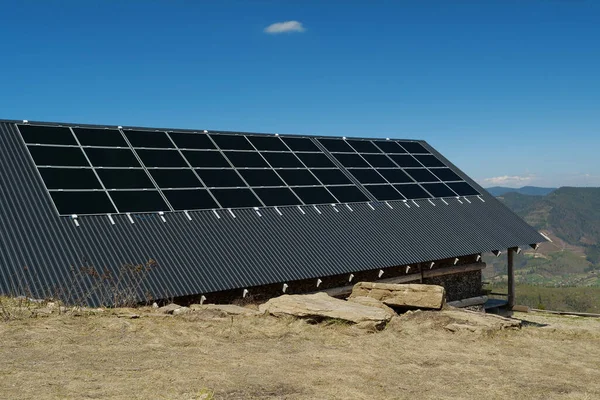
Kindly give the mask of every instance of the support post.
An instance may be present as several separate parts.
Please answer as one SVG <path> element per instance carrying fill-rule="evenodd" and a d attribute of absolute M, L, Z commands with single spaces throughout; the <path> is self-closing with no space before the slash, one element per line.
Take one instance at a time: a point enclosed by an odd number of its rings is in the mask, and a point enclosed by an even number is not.
<path fill-rule="evenodd" d="M 515 248 L 509 248 L 507 254 L 507 262 L 508 288 L 508 308 L 511 309 L 515 306 L 515 290 L 514 267 L 514 256 Z"/>

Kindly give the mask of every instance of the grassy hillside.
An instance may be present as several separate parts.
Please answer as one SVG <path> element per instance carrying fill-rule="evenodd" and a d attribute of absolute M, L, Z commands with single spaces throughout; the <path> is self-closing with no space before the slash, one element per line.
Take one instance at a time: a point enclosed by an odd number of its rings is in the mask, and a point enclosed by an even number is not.
<path fill-rule="evenodd" d="M 331 321 L 317 324 L 291 318 L 277 318 L 265 315 L 218 317 L 196 312 L 171 316 L 147 308 L 106 310 L 85 314 L 81 311 L 0 321 L 0 398 L 15 400 L 61 399 L 252 400 L 286 400 L 457 399 L 553 399 L 588 400 L 600 398 L 600 373 L 597 366 L 600 355 L 600 319 L 558 316 L 536 313 L 515 315 L 529 322 L 521 329 L 479 333 L 466 331 L 455 334 L 444 327 L 452 321 L 442 312 L 414 312 L 406 318 L 398 317 L 384 331 L 371 333 L 347 324 Z"/>
<path fill-rule="evenodd" d="M 569 245 L 582 247 L 588 261 L 593 265 L 600 266 L 600 188 L 577 188 L 566 187 L 560 188 L 546 196 L 529 196 L 516 193 L 508 193 L 498 198 L 538 230 L 543 230 L 555 235 Z"/>
<path fill-rule="evenodd" d="M 600 188 L 561 188 L 545 196 L 534 196 L 515 193 L 508 193 L 498 198 L 531 225 L 551 238 L 552 242 L 542 244 L 538 250 L 527 249 L 522 253 L 515 256 L 515 276 L 517 284 L 517 303 L 533 307 L 567 311 L 600 312 Z M 494 291 L 504 290 L 506 286 L 506 255 L 497 258 L 490 255 L 483 256 L 488 266 L 484 272 L 484 277 Z"/>

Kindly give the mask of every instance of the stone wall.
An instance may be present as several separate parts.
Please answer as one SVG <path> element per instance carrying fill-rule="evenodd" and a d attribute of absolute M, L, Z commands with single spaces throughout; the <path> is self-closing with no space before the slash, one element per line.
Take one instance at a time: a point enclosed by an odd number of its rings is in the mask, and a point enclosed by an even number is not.
<path fill-rule="evenodd" d="M 463 273 L 447 275 L 424 279 L 423 283 L 439 285 L 443 286 L 446 290 L 446 297 L 448 302 L 474 297 L 480 296 L 483 294 L 482 287 L 482 275 L 481 270 Z"/>

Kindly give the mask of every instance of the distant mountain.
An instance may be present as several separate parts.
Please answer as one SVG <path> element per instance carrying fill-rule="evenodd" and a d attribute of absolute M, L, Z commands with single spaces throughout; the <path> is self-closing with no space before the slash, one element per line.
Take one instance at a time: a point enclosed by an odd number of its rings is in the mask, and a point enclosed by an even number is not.
<path fill-rule="evenodd" d="M 536 250 L 524 245 L 522 254 L 515 257 L 515 278 L 518 283 L 526 285 L 521 287 L 521 296 L 534 294 L 529 285 L 547 286 L 556 288 L 600 286 L 600 188 L 584 188 L 562 187 L 545 196 L 524 195 L 513 191 L 497 198 L 531 225 L 553 241 L 541 244 Z M 483 257 L 488 266 L 484 271 L 485 279 L 495 285 L 503 285 L 507 278 L 506 263 L 506 253 L 497 258 L 490 254 Z M 582 309 L 587 308 L 578 306 L 574 308 Z M 596 305 L 600 307 L 600 299 Z M 549 300 L 545 298 L 544 303 Z"/>
<path fill-rule="evenodd" d="M 600 265 L 600 188 L 586 188 L 562 187 L 545 196 L 524 195 L 519 193 L 508 193 L 498 198 L 536 229 L 546 231 L 558 237 L 569 245 L 584 247 L 588 261 L 593 264 Z"/>
<path fill-rule="evenodd" d="M 507 193 L 517 193 L 525 195 L 538 196 L 545 196 L 551 193 L 557 189 L 555 188 L 547 188 L 530 186 L 526 186 L 519 188 L 512 188 L 496 186 L 496 187 L 485 188 L 487 191 L 494 196 L 502 196 Z"/>

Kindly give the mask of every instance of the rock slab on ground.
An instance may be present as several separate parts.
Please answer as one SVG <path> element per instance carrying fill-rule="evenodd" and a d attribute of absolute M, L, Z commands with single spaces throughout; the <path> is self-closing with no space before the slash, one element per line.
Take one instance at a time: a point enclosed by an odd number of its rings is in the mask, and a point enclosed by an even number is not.
<path fill-rule="evenodd" d="M 208 310 L 213 311 L 220 311 L 228 315 L 237 315 L 250 316 L 262 314 L 258 311 L 252 309 L 231 304 L 193 304 L 189 307 L 194 311 L 203 311 Z"/>
<path fill-rule="evenodd" d="M 185 314 L 192 311 L 187 307 L 182 306 L 172 303 L 171 304 L 158 308 L 158 312 L 166 314 L 175 315 L 180 315 Z"/>
<path fill-rule="evenodd" d="M 394 310 L 380 301 L 370 297 L 358 296 L 356 297 L 347 298 L 349 302 L 361 304 L 367 306 L 379 308 L 383 310 L 391 317 L 398 315 Z"/>
<path fill-rule="evenodd" d="M 435 285 L 413 284 L 392 284 L 368 282 L 359 282 L 353 288 L 350 298 L 367 297 L 375 299 L 390 307 L 405 308 L 433 309 L 438 310 L 443 307 L 445 300 L 445 289 L 441 286 Z"/>
<path fill-rule="evenodd" d="M 285 295 L 271 299 L 258 307 L 261 312 L 267 312 L 275 316 L 282 316 L 289 315 L 302 318 L 337 319 L 351 322 L 356 324 L 371 321 L 382 323 L 389 321 L 390 315 L 384 310 L 379 308 L 346 301 L 334 298 L 324 293 L 318 293 L 309 295 Z"/>

